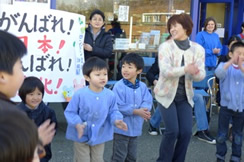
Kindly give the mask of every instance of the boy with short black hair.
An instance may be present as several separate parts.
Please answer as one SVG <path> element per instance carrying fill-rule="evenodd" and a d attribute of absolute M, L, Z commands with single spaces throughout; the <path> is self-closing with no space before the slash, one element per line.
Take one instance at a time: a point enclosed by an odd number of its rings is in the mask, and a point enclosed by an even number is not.
<path fill-rule="evenodd" d="M 13 35 L 4 31 L 0 30 L 0 109 L 11 108 L 16 109 L 16 111 L 20 111 L 21 110 L 17 110 L 15 103 L 10 100 L 10 98 L 15 96 L 18 90 L 23 82 L 24 78 L 24 75 L 22 69 L 22 64 L 21 59 L 27 52 L 27 50 L 23 42 Z M 50 124 L 50 120 L 46 120 L 39 128 L 38 126 L 38 134 L 40 139 L 43 143 L 45 145 L 51 142 L 55 133 L 54 126 L 55 128 L 55 124 Z"/>
<path fill-rule="evenodd" d="M 108 78 L 108 67 L 105 61 L 97 57 L 91 57 L 84 63 L 83 68 L 83 74 L 85 78 L 89 83 L 89 85 L 76 91 L 76 92 L 69 103 L 64 113 L 65 116 L 68 123 L 66 134 L 66 138 L 70 140 L 74 141 L 74 161 L 85 162 L 103 162 L 104 143 L 113 139 L 113 131 L 114 125 L 120 129 L 127 130 L 127 125 L 123 121 L 123 116 L 119 111 L 116 102 L 116 97 L 112 91 L 104 87 L 106 85 Z"/>
<path fill-rule="evenodd" d="M 123 78 L 116 83 L 113 89 L 114 93 L 116 94 L 119 111 L 123 114 L 124 120 L 128 127 L 128 131 L 119 130 L 115 128 L 115 132 L 114 136 L 113 147 L 112 162 L 125 161 L 136 161 L 137 157 L 137 137 L 141 135 L 142 133 L 143 120 L 148 120 L 151 116 L 150 112 L 152 105 L 152 97 L 145 83 L 142 82 L 137 79 L 137 76 L 142 72 L 144 64 L 142 57 L 136 54 L 132 53 L 126 55 L 122 60 L 122 74 Z"/>
<path fill-rule="evenodd" d="M 215 72 L 220 81 L 220 85 L 221 99 L 220 101 L 221 105 L 218 122 L 218 131 L 216 148 L 217 148 L 216 154 L 218 162 L 225 162 L 225 156 L 227 152 L 226 140 L 228 139 L 228 134 L 229 122 L 232 117 L 232 133 L 233 137 L 232 146 L 232 154 L 229 162 L 240 162 L 241 160 L 242 141 L 244 121 L 244 103 L 243 101 L 244 95 L 243 91 L 244 87 L 244 43 L 240 42 L 237 42 L 232 45 L 229 55 L 231 59 L 227 62 L 220 63 Z"/>

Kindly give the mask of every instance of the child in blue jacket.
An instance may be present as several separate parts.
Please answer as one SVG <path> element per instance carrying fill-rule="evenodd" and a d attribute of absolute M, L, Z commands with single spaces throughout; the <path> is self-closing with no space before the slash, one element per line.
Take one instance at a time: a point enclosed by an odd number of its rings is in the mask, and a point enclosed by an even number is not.
<path fill-rule="evenodd" d="M 116 102 L 116 97 L 112 91 L 104 87 L 106 85 L 108 78 L 108 67 L 105 61 L 97 57 L 92 57 L 87 60 L 83 66 L 83 74 L 87 82 L 89 82 L 89 85 L 77 91 L 72 98 L 67 107 L 64 114 L 68 123 L 66 134 L 66 138 L 70 140 L 74 141 L 74 161 L 85 162 L 103 162 L 104 143 L 108 141 L 113 139 L 114 125 L 120 129 L 127 130 L 127 125 L 123 121 L 123 116 L 119 111 Z"/>
<path fill-rule="evenodd" d="M 142 131 L 143 121 L 150 119 L 151 115 L 150 112 L 152 105 L 152 96 L 147 87 L 146 84 L 138 80 L 137 77 L 142 71 L 144 64 L 142 57 L 136 54 L 131 53 L 126 55 L 122 60 L 122 74 L 123 78 L 116 83 L 113 89 L 116 96 L 119 110 L 123 115 L 124 121 L 127 125 L 129 131 L 126 131 L 115 128 L 115 132 L 114 136 L 113 147 L 112 162 L 132 161 L 136 161 L 137 155 L 136 157 L 137 147 L 137 137 L 141 135 Z"/>
<path fill-rule="evenodd" d="M 240 42 L 235 42 L 231 47 L 229 54 L 230 60 L 226 62 L 221 62 L 215 71 L 216 75 L 219 78 L 220 84 L 221 101 L 220 99 L 221 106 L 219 114 L 218 125 L 217 143 L 216 146 L 217 149 L 216 154 L 217 158 L 217 162 L 225 162 L 225 156 L 227 152 L 227 148 L 226 141 L 228 138 L 228 131 L 230 119 L 232 119 L 232 134 L 233 138 L 232 145 L 232 152 L 230 162 L 240 162 L 241 160 L 243 130 L 244 122 L 244 95 L 243 91 L 244 87 L 244 43 Z"/>

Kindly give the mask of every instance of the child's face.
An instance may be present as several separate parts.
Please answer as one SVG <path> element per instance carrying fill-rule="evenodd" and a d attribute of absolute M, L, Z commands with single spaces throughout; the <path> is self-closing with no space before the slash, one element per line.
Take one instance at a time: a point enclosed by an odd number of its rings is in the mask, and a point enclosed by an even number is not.
<path fill-rule="evenodd" d="M 41 103 L 43 95 L 41 91 L 37 88 L 32 92 L 27 94 L 26 97 L 26 101 L 25 101 L 28 106 L 33 109 L 34 109 Z"/>
<path fill-rule="evenodd" d="M 244 47 L 236 47 L 234 51 L 229 53 L 229 56 L 233 59 L 233 63 L 236 64 L 238 64 L 238 61 L 240 61 L 244 62 Z"/>
<path fill-rule="evenodd" d="M 20 59 L 18 59 L 14 65 L 13 69 L 13 73 L 11 74 L 7 74 L 9 73 L 3 72 L 2 74 L 4 78 L 4 84 L 1 90 L 8 98 L 14 97 L 17 93 L 17 92 L 22 84 L 24 79 L 24 75 L 22 69 L 22 64 Z"/>
<path fill-rule="evenodd" d="M 124 63 L 122 66 L 122 74 L 123 78 L 128 80 L 132 83 L 134 84 L 138 74 L 139 74 L 143 71 L 141 70 L 137 70 L 136 66 L 134 65 L 136 64 L 130 63 L 131 64 Z"/>
<path fill-rule="evenodd" d="M 90 74 L 90 76 L 85 76 L 85 78 L 89 83 L 89 85 L 90 89 L 96 92 L 100 92 L 104 87 L 106 84 L 108 80 L 108 78 L 107 69 L 103 69 L 99 70 L 93 70 Z"/>

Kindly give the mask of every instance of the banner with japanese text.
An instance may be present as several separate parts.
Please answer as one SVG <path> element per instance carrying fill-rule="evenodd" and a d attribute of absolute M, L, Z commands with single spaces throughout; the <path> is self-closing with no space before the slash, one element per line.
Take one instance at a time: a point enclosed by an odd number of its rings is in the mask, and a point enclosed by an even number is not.
<path fill-rule="evenodd" d="M 15 35 L 24 42 L 28 50 L 28 54 L 22 58 L 23 69 L 25 76 L 35 76 L 41 79 L 45 87 L 44 102 L 60 102 L 69 101 L 72 96 L 73 96 L 74 92 L 85 85 L 85 81 L 82 72 L 82 68 L 84 61 L 83 45 L 85 32 L 85 16 L 81 15 L 57 10 L 32 8 L 33 9 L 24 8 L 19 6 L 17 7 L 9 5 L 0 5 L 0 29 L 11 33 Z M 18 95 L 12 99 L 15 101 L 21 101 Z"/>

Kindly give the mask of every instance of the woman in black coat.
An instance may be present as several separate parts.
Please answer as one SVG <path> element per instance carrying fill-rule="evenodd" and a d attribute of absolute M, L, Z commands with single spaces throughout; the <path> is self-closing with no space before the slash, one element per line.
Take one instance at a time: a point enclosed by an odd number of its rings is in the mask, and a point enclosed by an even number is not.
<path fill-rule="evenodd" d="M 99 10 L 94 10 L 91 14 L 89 19 L 90 21 L 89 26 L 86 30 L 84 44 L 84 49 L 85 59 L 86 61 L 89 57 L 96 56 L 100 58 L 105 59 L 109 58 L 112 54 L 113 46 L 111 34 L 105 31 L 104 25 L 105 17 L 103 12 Z"/>

